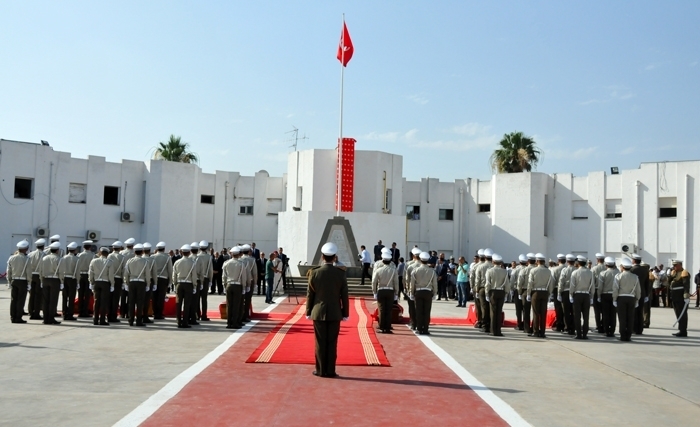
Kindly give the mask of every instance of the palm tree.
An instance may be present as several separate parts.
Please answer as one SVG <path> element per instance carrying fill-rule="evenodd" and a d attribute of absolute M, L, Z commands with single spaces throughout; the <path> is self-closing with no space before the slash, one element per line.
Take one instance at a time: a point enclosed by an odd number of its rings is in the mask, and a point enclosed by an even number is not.
<path fill-rule="evenodd" d="M 537 166 L 538 162 L 542 159 L 543 153 L 536 145 L 535 141 L 530 137 L 526 136 L 521 132 L 514 132 L 504 135 L 499 144 L 499 146 L 490 157 L 490 163 L 492 171 L 498 173 L 506 173 L 529 172 Z"/>
<path fill-rule="evenodd" d="M 188 150 L 189 146 L 189 143 L 182 142 L 180 136 L 171 135 L 166 143 L 160 142 L 154 153 L 153 158 L 163 160 L 186 163 L 198 163 L 198 156 L 194 153 Z"/>

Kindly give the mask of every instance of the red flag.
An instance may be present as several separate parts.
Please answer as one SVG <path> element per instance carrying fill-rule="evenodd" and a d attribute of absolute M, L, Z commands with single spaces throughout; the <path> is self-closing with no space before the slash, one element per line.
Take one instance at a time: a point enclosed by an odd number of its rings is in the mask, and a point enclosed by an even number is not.
<path fill-rule="evenodd" d="M 354 52 L 354 48 L 345 22 L 344 22 L 337 54 L 337 59 L 341 62 L 343 66 L 347 66 Z"/>

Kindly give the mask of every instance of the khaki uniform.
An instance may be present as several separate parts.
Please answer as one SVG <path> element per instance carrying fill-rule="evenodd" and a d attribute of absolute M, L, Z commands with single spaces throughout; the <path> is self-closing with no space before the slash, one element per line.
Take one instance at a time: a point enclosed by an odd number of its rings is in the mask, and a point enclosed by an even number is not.
<path fill-rule="evenodd" d="M 194 257 L 189 256 L 187 257 L 184 256 L 176 261 L 173 267 L 172 278 L 172 282 L 176 292 L 176 314 L 179 328 L 189 328 L 190 310 L 190 306 L 193 293 L 197 278 L 196 266 Z"/>
<path fill-rule="evenodd" d="M 480 261 L 477 263 L 475 263 L 474 268 L 470 270 L 470 285 L 473 297 L 474 297 L 474 304 L 475 312 L 477 317 L 477 321 L 474 326 L 478 328 L 482 326 L 482 321 L 483 315 L 479 298 L 478 285 L 478 281 L 477 277 L 478 271 L 485 262 L 486 261 Z"/>
<path fill-rule="evenodd" d="M 645 316 L 645 307 L 650 300 L 649 296 L 653 290 L 653 283 L 650 283 L 649 278 L 649 266 L 647 265 L 635 264 L 630 270 L 631 273 L 637 275 L 640 283 L 641 295 L 639 303 L 635 310 L 634 328 L 633 328 L 635 335 L 640 335 L 643 333 L 643 329 L 649 327 L 649 316 Z"/>
<path fill-rule="evenodd" d="M 123 278 L 124 270 L 126 262 L 126 258 L 118 252 L 115 251 L 109 254 L 107 258 L 110 260 L 114 267 L 114 281 L 112 284 L 114 289 L 110 294 L 110 307 L 108 319 L 109 322 L 119 322 L 118 317 L 118 311 L 124 285 Z M 126 307 L 122 307 L 122 313 L 126 314 Z"/>
<path fill-rule="evenodd" d="M 411 278 L 410 282 L 411 294 L 415 301 L 416 319 L 416 327 L 419 334 L 428 334 L 432 301 L 437 291 L 437 276 L 434 269 L 422 263 L 415 267 L 411 272 Z"/>
<path fill-rule="evenodd" d="M 98 321 L 102 324 L 106 324 L 106 318 L 109 314 L 110 308 L 110 294 L 113 289 L 115 281 L 114 277 L 117 266 L 113 264 L 111 260 L 107 257 L 98 257 L 91 261 L 89 268 L 88 275 L 94 295 L 93 323 L 97 325 Z"/>
<path fill-rule="evenodd" d="M 685 300 L 689 299 L 690 287 L 690 273 L 685 269 L 680 272 L 672 271 L 669 278 L 670 280 L 670 294 L 674 310 L 678 323 L 679 336 L 687 336 L 687 331 L 688 315 L 687 308 L 681 317 L 681 313 L 685 306 Z"/>
<path fill-rule="evenodd" d="M 520 273 L 523 271 L 524 267 L 522 264 L 518 264 L 515 269 L 511 270 L 510 285 L 511 288 L 514 292 L 514 299 L 513 299 L 515 307 L 517 324 L 515 328 L 517 330 L 523 330 L 523 322 L 522 318 L 523 314 L 523 302 L 521 298 L 520 294 L 518 290 L 518 282 Z"/>
<path fill-rule="evenodd" d="M 231 258 L 224 263 L 223 267 L 222 278 L 226 291 L 227 315 L 227 328 L 232 329 L 239 329 L 242 325 L 242 302 L 245 292 L 245 285 L 249 280 L 249 272 L 245 263 L 239 258 Z"/>
<path fill-rule="evenodd" d="M 212 257 L 207 251 L 201 251 L 197 254 L 200 271 L 201 282 L 198 292 L 197 304 L 198 310 L 197 314 L 202 320 L 207 321 L 209 320 L 207 316 L 208 302 L 207 300 L 210 284 L 213 278 L 213 272 Z"/>
<path fill-rule="evenodd" d="M 155 287 L 156 289 L 153 294 L 153 307 L 154 319 L 164 319 L 163 313 L 165 297 L 170 286 L 173 269 L 173 265 L 170 256 L 164 252 L 157 252 L 153 257 L 153 262 L 152 277 L 155 283 Z"/>
<path fill-rule="evenodd" d="M 603 332 L 602 321 L 602 314 L 600 304 L 598 301 L 600 294 L 598 291 L 599 283 L 599 275 L 606 270 L 604 263 L 598 263 L 590 269 L 593 274 L 594 280 L 595 282 L 593 302 L 594 316 L 595 323 L 597 332 L 601 333 Z"/>
<path fill-rule="evenodd" d="M 554 305 L 556 317 L 555 324 L 553 329 L 558 332 L 565 330 L 563 303 L 558 299 L 559 291 L 558 286 L 562 271 L 566 268 L 566 264 L 559 264 L 554 267 L 550 269 L 552 274 L 553 280 L 553 287 L 554 285 L 553 293 L 555 297 L 554 300 Z"/>
<path fill-rule="evenodd" d="M 569 335 L 575 335 L 573 305 L 570 300 L 570 281 L 571 275 L 576 268 L 572 265 L 566 265 L 561 271 L 561 273 L 558 284 L 558 299 L 561 299 L 563 311 L 564 328 Z"/>
<path fill-rule="evenodd" d="M 532 301 L 528 301 L 528 293 L 527 291 L 529 282 L 530 272 L 537 265 L 528 263 L 521 271 L 518 276 L 518 292 L 521 296 L 521 301 L 523 305 L 522 311 L 523 315 L 523 331 L 529 335 L 532 335 L 531 312 Z"/>
<path fill-rule="evenodd" d="M 510 292 L 510 283 L 507 270 L 497 265 L 487 271 L 485 279 L 485 294 L 489 297 L 491 326 L 491 334 L 495 336 L 502 336 L 501 330 L 502 322 L 501 316 L 506 294 Z"/>
<path fill-rule="evenodd" d="M 120 313 L 122 318 L 128 317 L 128 301 L 129 297 L 128 290 L 128 284 L 124 283 L 124 273 L 122 270 L 122 288 L 120 302 Z M 127 264 L 131 259 L 135 257 L 135 251 L 131 248 L 127 248 L 120 251 L 120 255 L 124 256 L 123 265 L 123 269 L 125 269 Z"/>
<path fill-rule="evenodd" d="M 590 306 L 595 294 L 595 279 L 591 270 L 583 266 L 572 272 L 570 280 L 569 297 L 570 303 L 573 299 L 574 326 L 577 338 L 586 338 L 589 327 L 589 322 Z"/>
<path fill-rule="evenodd" d="M 420 262 L 413 259 L 406 263 L 404 274 L 404 289 L 405 297 L 407 301 L 409 312 L 409 326 L 412 330 L 416 330 L 415 311 L 415 302 L 414 295 L 412 294 L 410 289 L 411 275 L 412 271 Z"/>
<path fill-rule="evenodd" d="M 551 271 L 543 265 L 539 265 L 532 268 L 528 271 L 528 278 L 526 294 L 528 299 L 530 299 L 533 315 L 533 319 L 532 323 L 533 327 L 532 335 L 538 337 L 544 338 L 546 329 L 546 316 L 548 299 L 554 288 L 554 281 Z"/>
<path fill-rule="evenodd" d="M 11 287 L 11 300 L 10 309 L 11 321 L 14 323 L 24 323 L 22 318 L 27 291 L 31 283 L 32 275 L 32 271 L 30 263 L 30 258 L 24 253 L 17 252 L 8 259 L 7 266 L 7 279 Z"/>
<path fill-rule="evenodd" d="M 617 307 L 618 318 L 619 322 L 620 341 L 630 341 L 633 330 L 634 323 L 635 309 L 642 294 L 638 277 L 628 270 L 624 270 L 616 276 L 614 280 L 612 298 Z"/>
<path fill-rule="evenodd" d="M 258 277 L 257 266 L 255 260 L 251 256 L 247 255 L 242 255 L 240 259 L 245 263 L 248 270 L 249 279 L 246 285 L 245 293 L 245 297 L 243 303 L 243 322 L 247 322 L 250 321 L 250 311 L 252 304 L 252 296 L 255 285 L 256 278 Z"/>
<path fill-rule="evenodd" d="M 74 316 L 74 303 L 76 295 L 79 275 L 78 268 L 78 257 L 73 253 L 68 252 L 62 259 L 61 265 L 59 269 L 59 278 L 62 284 L 63 282 L 62 297 L 62 315 L 64 320 L 75 320 Z"/>
<path fill-rule="evenodd" d="M 612 296 L 615 277 L 620 273 L 616 266 L 611 268 L 607 268 L 599 273 L 597 283 L 598 283 L 597 290 L 601 313 L 602 331 L 609 337 L 613 337 L 616 329 L 616 310 L 613 304 L 613 298 Z"/>
<path fill-rule="evenodd" d="M 28 312 L 30 316 L 30 319 L 41 320 L 42 318 L 40 314 L 43 307 L 42 300 L 42 295 L 41 280 L 39 272 L 39 265 L 45 254 L 42 250 L 36 249 L 28 255 L 30 259 L 30 267 L 32 275 L 30 288 L 28 288 L 29 292 Z"/>
<path fill-rule="evenodd" d="M 150 280 L 146 285 L 144 298 L 144 302 L 143 323 L 153 323 L 149 317 L 149 312 L 151 311 L 153 302 L 153 287 L 156 286 L 157 280 L 154 271 L 154 259 L 152 254 L 146 254 L 144 253 L 143 257 L 148 263 L 147 269 L 149 270 Z"/>
<path fill-rule="evenodd" d="M 391 264 L 385 264 L 373 274 L 372 283 L 372 290 L 378 305 L 379 319 L 379 329 L 386 333 L 391 331 L 391 313 L 393 308 L 393 304 L 399 293 L 398 276 L 396 269 Z"/>
<path fill-rule="evenodd" d="M 349 317 L 349 305 L 347 281 L 345 272 L 335 267 L 331 264 L 325 264 L 310 272 L 308 280 L 306 314 L 313 321 L 315 336 L 315 356 L 316 374 L 325 377 L 336 377 L 337 344 L 341 319 Z"/>
<path fill-rule="evenodd" d="M 135 321 L 137 326 L 144 326 L 143 320 L 147 309 L 145 306 L 145 297 L 147 284 L 151 282 L 151 276 L 150 263 L 145 257 L 133 256 L 126 264 L 124 271 L 124 281 L 128 288 L 129 298 L 129 323 L 132 327 Z"/>
<path fill-rule="evenodd" d="M 79 317 L 89 317 L 89 309 L 90 311 L 89 303 L 93 293 L 90 289 L 88 275 L 90 263 L 96 256 L 91 250 L 85 250 L 77 255 L 78 259 L 78 297 L 79 301 L 78 305 Z"/>
<path fill-rule="evenodd" d="M 493 267 L 493 263 L 488 260 L 485 262 L 480 264 L 475 275 L 477 283 L 476 285 L 478 294 L 479 302 L 481 309 L 481 327 L 483 331 L 489 333 L 490 331 L 491 320 L 490 311 L 490 305 L 486 298 L 485 286 L 486 284 L 486 272 Z"/>
<path fill-rule="evenodd" d="M 42 258 L 39 264 L 39 273 L 41 282 L 43 306 L 43 324 L 54 324 L 58 323 L 55 319 L 57 311 L 58 297 L 60 292 L 61 282 L 58 274 L 60 266 L 61 260 L 56 254 L 51 253 Z"/>

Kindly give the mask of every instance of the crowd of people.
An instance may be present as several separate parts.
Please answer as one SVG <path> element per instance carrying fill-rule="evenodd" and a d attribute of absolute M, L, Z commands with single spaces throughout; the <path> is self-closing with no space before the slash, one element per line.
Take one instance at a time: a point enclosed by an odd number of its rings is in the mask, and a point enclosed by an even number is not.
<path fill-rule="evenodd" d="M 78 317 L 92 317 L 94 325 L 107 325 L 127 319 L 130 326 L 143 326 L 153 322 L 148 312 L 152 310 L 153 320 L 162 320 L 167 292 L 176 292 L 176 314 L 179 328 L 187 328 L 207 320 L 208 294 L 226 294 L 227 306 L 227 329 L 237 329 L 250 320 L 249 316 L 253 292 L 266 295 L 266 303 L 272 303 L 273 290 L 279 287 L 286 288 L 287 258 L 282 249 L 272 252 L 268 258 L 255 247 L 255 243 L 238 245 L 217 253 L 206 240 L 183 245 L 178 249 L 166 252 L 166 242 L 159 242 L 154 247 L 149 243 L 138 243 L 131 238 L 98 248 L 89 240 L 83 241 L 80 246 L 75 242 L 68 243 L 64 255 L 58 234 L 48 240 L 40 239 L 35 242 L 35 249 L 29 253 L 29 243 L 25 240 L 17 243 L 17 250 L 9 259 L 7 265 L 7 277 L 11 292 L 10 314 L 12 323 L 26 323 L 22 316 L 29 315 L 29 320 L 41 320 L 45 324 L 57 324 L 59 296 L 62 296 L 61 315 L 64 321 L 76 321 Z"/>

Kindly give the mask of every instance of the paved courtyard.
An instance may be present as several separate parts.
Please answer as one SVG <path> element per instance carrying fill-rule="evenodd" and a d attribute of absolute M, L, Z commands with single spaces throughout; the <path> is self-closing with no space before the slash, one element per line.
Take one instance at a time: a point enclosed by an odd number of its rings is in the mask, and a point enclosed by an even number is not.
<path fill-rule="evenodd" d="M 652 327 L 642 336 L 633 336 L 633 343 L 624 343 L 592 333 L 589 341 L 578 341 L 550 331 L 546 340 L 529 338 L 521 332 L 505 329 L 503 339 L 486 336 L 472 327 L 434 326 L 429 341 L 440 348 L 529 423 L 536 426 L 619 425 L 655 426 L 662 425 L 692 425 L 700 420 L 700 312 L 691 300 L 688 339 L 672 338 L 673 310 L 664 308 L 653 308 Z M 109 426 L 119 421 L 189 367 L 196 363 L 232 335 L 222 320 L 215 320 L 189 330 L 177 330 L 172 318 L 144 328 L 131 328 L 123 323 L 108 327 L 95 327 L 86 319 L 50 327 L 34 320 L 22 325 L 9 322 L 9 291 L 3 283 L 0 287 L 0 312 L 4 313 L 0 333 L 0 425 Z M 466 313 L 453 302 L 435 301 L 433 313 L 435 317 L 461 317 Z M 245 334 L 261 341 L 276 322 L 261 321 Z M 412 340 L 415 346 L 427 345 L 411 334 L 378 338 Z M 285 301 L 275 307 L 274 312 L 290 312 L 294 305 Z M 445 411 L 462 411 L 465 422 L 469 420 L 469 408 L 445 407 Z M 257 312 L 265 308 L 264 298 L 255 296 L 254 303 Z M 440 392 L 425 390 L 430 399 L 441 399 Z M 506 318 L 513 318 L 513 304 L 506 304 Z M 222 297 L 210 296 L 210 306 L 215 307 Z M 251 390 L 250 405 L 256 405 L 255 390 Z M 431 372 L 424 372 L 425 380 L 429 380 Z"/>

